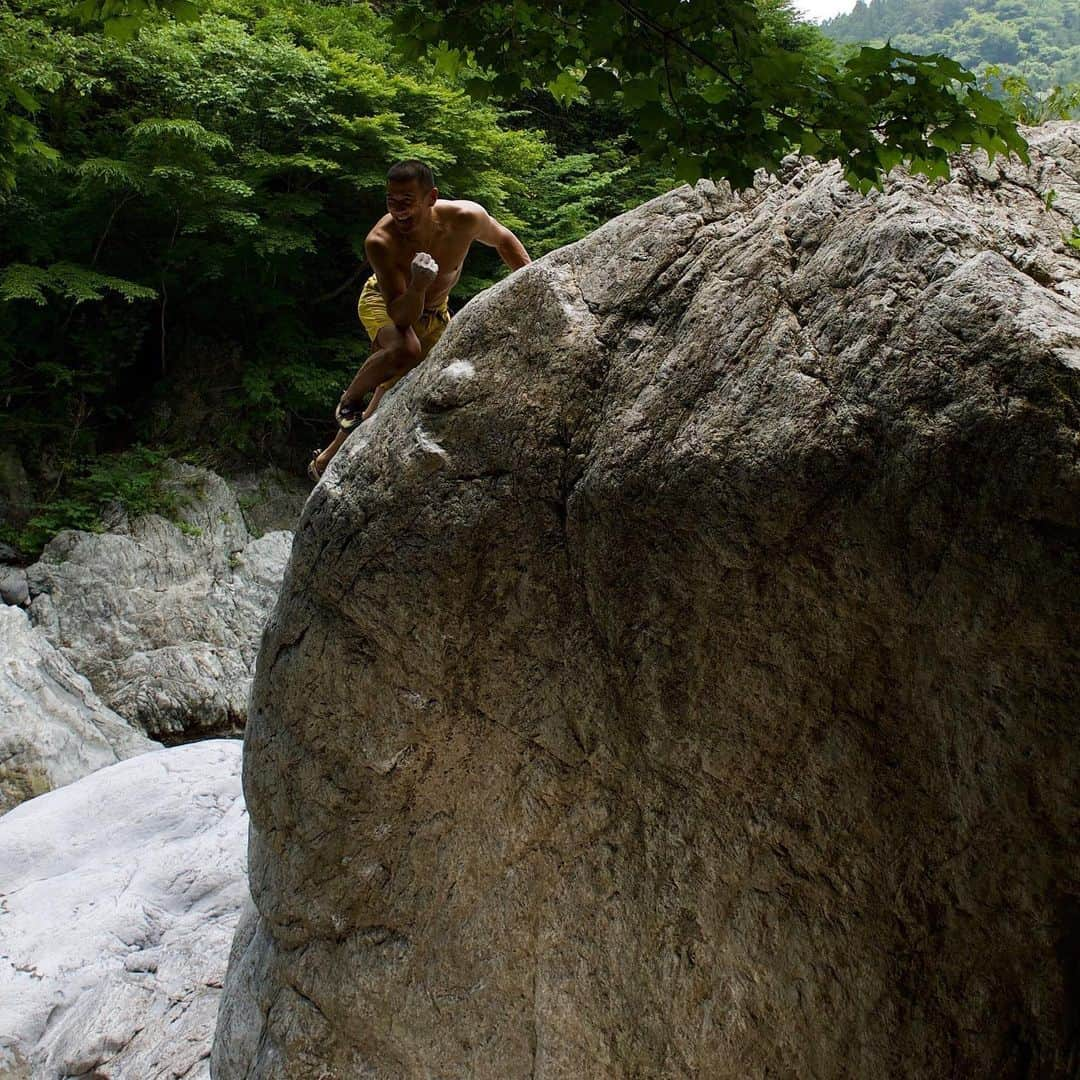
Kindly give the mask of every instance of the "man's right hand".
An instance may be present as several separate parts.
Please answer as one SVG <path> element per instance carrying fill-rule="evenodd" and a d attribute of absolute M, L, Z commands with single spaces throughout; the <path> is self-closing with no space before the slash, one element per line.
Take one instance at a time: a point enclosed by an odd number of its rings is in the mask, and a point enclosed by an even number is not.
<path fill-rule="evenodd" d="M 437 263 L 431 255 L 425 252 L 419 252 L 413 259 L 411 265 L 411 272 L 410 287 L 416 290 L 425 291 L 435 279 L 439 270 Z"/>

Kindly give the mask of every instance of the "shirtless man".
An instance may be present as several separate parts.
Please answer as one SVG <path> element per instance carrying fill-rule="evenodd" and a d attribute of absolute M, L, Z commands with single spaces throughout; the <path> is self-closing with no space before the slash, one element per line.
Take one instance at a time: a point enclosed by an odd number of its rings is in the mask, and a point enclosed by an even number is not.
<path fill-rule="evenodd" d="M 461 274 L 465 257 L 474 239 L 493 247 L 512 272 L 532 261 L 520 241 L 476 203 L 463 200 L 440 200 L 430 168 L 420 161 L 410 160 L 393 165 L 387 176 L 387 212 L 365 238 L 365 252 L 375 274 L 365 282 L 358 304 L 358 314 L 375 348 L 343 394 L 334 414 L 340 430 L 326 450 L 315 451 L 308 472 L 317 481 L 351 430 L 369 417 L 385 393 L 402 375 L 422 361 L 449 324 L 448 296 Z M 365 408 L 364 399 L 369 392 L 374 394 Z"/>

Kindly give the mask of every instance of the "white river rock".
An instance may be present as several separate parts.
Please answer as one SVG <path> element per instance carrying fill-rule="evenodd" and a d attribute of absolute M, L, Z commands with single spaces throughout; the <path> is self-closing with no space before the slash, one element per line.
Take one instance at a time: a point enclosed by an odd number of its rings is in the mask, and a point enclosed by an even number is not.
<path fill-rule="evenodd" d="M 33 796 L 74 781 L 87 774 L 121 760 L 160 747 L 107 707 L 87 682 L 30 622 L 26 613 L 15 607 L 0 606 L 0 813 Z"/>
<path fill-rule="evenodd" d="M 66 530 L 56 536 L 28 572 L 32 619 L 94 687 L 110 707 L 154 736 L 172 740 L 237 732 L 243 727 L 253 666 L 263 625 L 275 600 L 292 541 L 292 533 L 278 530 L 252 540 L 233 489 L 215 473 L 176 463 L 172 480 L 183 501 L 176 523 L 154 514 L 121 523 L 112 531 L 100 534 Z"/>
<path fill-rule="evenodd" d="M 44 1080 L 88 1076 L 118 1080 L 204 1080 L 209 1077 L 208 1055 L 230 943 L 241 909 L 248 900 L 245 848 L 248 821 L 240 788 L 240 743 L 232 740 L 211 740 L 140 755 L 25 803 L 0 819 L 0 1077 Z"/>

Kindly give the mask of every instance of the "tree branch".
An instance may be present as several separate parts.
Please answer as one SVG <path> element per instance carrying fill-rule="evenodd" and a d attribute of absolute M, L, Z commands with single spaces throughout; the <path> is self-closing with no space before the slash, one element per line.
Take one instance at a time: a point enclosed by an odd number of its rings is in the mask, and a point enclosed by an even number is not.
<path fill-rule="evenodd" d="M 106 239 L 110 232 L 115 219 L 120 209 L 133 198 L 133 194 L 129 193 L 113 208 L 103 233 L 97 244 L 91 260 L 91 267 L 95 267 Z"/>
<path fill-rule="evenodd" d="M 669 29 L 656 21 L 626 0 L 616 0 L 617 4 L 645 27 L 660 35 L 667 42 L 672 42 L 689 55 L 714 72 L 736 89 L 741 89 L 741 85 L 726 71 L 694 48 L 678 33 Z"/>
<path fill-rule="evenodd" d="M 366 261 L 340 285 L 332 290 L 317 297 L 310 302 L 313 304 L 319 304 L 328 302 L 338 297 L 357 282 L 366 269 L 370 269 L 370 265 Z"/>

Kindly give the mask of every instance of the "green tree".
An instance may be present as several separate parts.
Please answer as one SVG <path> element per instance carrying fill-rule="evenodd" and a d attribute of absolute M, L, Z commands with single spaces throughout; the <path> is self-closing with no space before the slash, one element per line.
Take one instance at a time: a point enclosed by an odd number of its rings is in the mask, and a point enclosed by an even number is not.
<path fill-rule="evenodd" d="M 558 96 L 569 99 L 585 94 L 600 101 L 614 96 L 633 116 L 636 136 L 646 156 L 668 160 L 680 178 L 692 179 L 701 174 L 725 176 L 738 186 L 750 183 L 756 168 L 776 169 L 781 158 L 794 148 L 824 159 L 840 159 L 850 180 L 865 189 L 902 160 L 930 176 L 948 173 L 947 152 L 964 143 L 982 146 L 990 152 L 1025 151 L 1025 144 L 1002 107 L 973 86 L 974 77 L 944 56 L 921 57 L 888 47 L 864 50 L 842 63 L 777 39 L 752 0 L 563 0 L 556 4 L 511 0 L 406 0 L 397 7 L 395 27 L 413 56 L 438 46 L 474 63 L 477 73 L 469 85 L 476 94 L 514 95 L 524 86 L 546 85 Z"/>
<path fill-rule="evenodd" d="M 604 186 L 580 157 L 560 167 L 542 136 L 505 126 L 495 106 L 474 101 L 446 74 L 393 56 L 387 22 L 365 5 L 326 6 L 304 0 L 219 0 L 195 22 L 148 16 L 133 36 L 106 35 L 55 13 L 45 0 L 24 0 L 17 11 L 0 10 L 0 40 L 21 61 L 20 86 L 31 76 L 46 85 L 34 103 L 35 136 L 53 148 L 52 158 L 23 153 L 11 159 L 14 188 L 0 199 L 0 396 L 4 397 L 3 438 L 24 447 L 28 461 L 54 473 L 105 449 L 176 435 L 185 408 L 188 433 L 214 443 L 248 447 L 304 417 L 322 418 L 368 349 L 355 317 L 366 231 L 384 211 L 384 170 L 396 158 L 417 155 L 433 162 L 444 194 L 475 197 L 537 244 L 566 243 L 594 222 Z M 495 267 L 481 264 L 466 286 L 489 284 Z M 557 221 L 547 220 L 548 199 L 560 206 Z"/>
<path fill-rule="evenodd" d="M 281 0 L 208 0 L 197 19 L 177 20 L 142 1 L 109 3 L 107 32 L 47 0 L 17 0 L 0 10 L 0 71 L 19 90 L 18 117 L 38 145 L 0 154 L 10 180 L 0 200 L 0 436 L 20 448 L 44 501 L 23 541 L 39 544 L 52 529 L 91 522 L 111 490 L 131 502 L 128 471 L 149 481 L 157 449 L 250 453 L 290 436 L 307 447 L 306 419 L 323 425 L 339 390 L 368 352 L 354 309 L 364 272 L 362 237 L 384 210 L 384 175 L 390 161 L 415 154 L 433 162 L 443 195 L 476 198 L 518 231 L 534 254 L 565 244 L 673 182 L 659 165 L 641 166 L 625 113 L 613 104 L 561 106 L 544 91 L 505 109 L 467 95 L 450 56 L 408 62 L 394 52 L 389 21 L 366 4 Z M 454 297 L 457 305 L 503 272 L 494 253 L 480 247 Z"/>
<path fill-rule="evenodd" d="M 17 167 L 24 158 L 37 158 L 47 161 L 55 159 L 55 153 L 42 139 L 34 119 L 41 106 L 41 96 L 52 92 L 62 83 L 63 77 L 53 64 L 42 58 L 32 35 L 16 27 L 11 13 L 0 11 L 0 135 L 0 195 L 15 187 Z"/>

